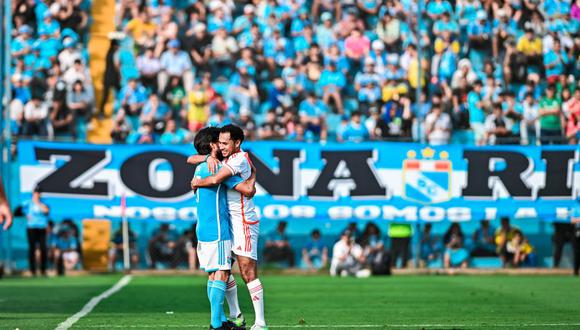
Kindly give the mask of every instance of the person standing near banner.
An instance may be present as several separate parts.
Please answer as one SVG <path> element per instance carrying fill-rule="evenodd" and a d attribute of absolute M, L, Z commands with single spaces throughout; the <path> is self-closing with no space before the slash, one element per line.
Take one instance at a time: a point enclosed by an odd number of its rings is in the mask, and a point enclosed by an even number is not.
<path fill-rule="evenodd" d="M 8 230 L 12 224 L 12 214 L 10 209 L 9 202 L 7 198 L 2 180 L 0 180 L 0 240 L 0 249 L 2 249 L 3 243 L 3 232 Z M 4 265 L 2 260 L 0 260 L 0 278 L 2 278 L 4 271 Z"/>
<path fill-rule="evenodd" d="M 42 276 L 46 275 L 47 261 L 47 232 L 49 207 L 41 201 L 41 188 L 37 185 L 32 194 L 32 199 L 23 203 L 23 212 L 27 219 L 27 234 L 29 249 L 28 253 L 30 270 L 32 275 L 36 276 L 37 271 L 36 252 L 37 244 L 40 251 L 41 260 L 40 265 L 40 269 Z"/>

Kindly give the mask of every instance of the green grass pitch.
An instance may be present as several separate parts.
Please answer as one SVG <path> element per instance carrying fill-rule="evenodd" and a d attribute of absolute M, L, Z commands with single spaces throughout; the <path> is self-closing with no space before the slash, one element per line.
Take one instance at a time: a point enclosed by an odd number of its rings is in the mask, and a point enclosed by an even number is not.
<path fill-rule="evenodd" d="M 297 329 L 304 328 L 331 329 L 337 326 L 344 329 L 393 329 L 448 329 L 499 328 L 504 329 L 526 327 L 538 329 L 565 329 L 580 328 L 580 279 L 564 276 L 403 276 L 362 279 L 319 276 L 271 276 L 262 276 L 265 291 L 266 317 L 272 329 Z M 104 300 L 89 314 L 76 323 L 71 329 L 207 329 L 209 324 L 209 306 L 206 295 L 206 280 L 203 276 L 134 276 L 131 282 L 119 292 Z M 63 278 L 5 279 L 0 281 L 0 329 L 54 329 L 58 324 L 77 312 L 91 299 L 109 288 L 120 279 L 120 275 Z M 240 303 L 250 325 L 253 319 L 253 312 L 247 289 L 238 281 Z"/>

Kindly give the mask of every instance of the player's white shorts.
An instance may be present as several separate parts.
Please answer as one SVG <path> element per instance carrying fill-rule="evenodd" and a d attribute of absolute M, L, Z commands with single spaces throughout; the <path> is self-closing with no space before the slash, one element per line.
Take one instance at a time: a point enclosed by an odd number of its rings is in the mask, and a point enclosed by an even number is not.
<path fill-rule="evenodd" d="M 231 254 L 232 244 L 232 240 L 222 240 L 224 241 L 210 242 L 198 242 L 197 251 L 199 261 L 201 269 L 207 272 L 213 272 L 219 270 L 231 270 L 232 258 Z"/>
<path fill-rule="evenodd" d="M 258 259 L 258 246 L 259 226 L 259 222 L 251 223 L 252 224 L 239 220 L 232 220 L 233 242 L 233 247 L 232 252 L 237 255 L 247 257 L 256 260 Z"/>

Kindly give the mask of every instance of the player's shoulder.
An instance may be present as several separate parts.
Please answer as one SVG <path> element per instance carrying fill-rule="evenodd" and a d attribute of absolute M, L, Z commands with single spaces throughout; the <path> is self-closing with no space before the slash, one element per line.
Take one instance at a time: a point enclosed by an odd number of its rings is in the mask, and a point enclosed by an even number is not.
<path fill-rule="evenodd" d="M 243 151 L 240 151 L 231 155 L 230 155 L 226 161 L 226 163 L 231 165 L 234 164 L 241 164 L 248 161 L 248 156 L 247 152 Z"/>
<path fill-rule="evenodd" d="M 208 167 L 206 162 L 202 162 L 196 166 L 194 174 L 196 176 L 206 176 L 209 172 Z"/>

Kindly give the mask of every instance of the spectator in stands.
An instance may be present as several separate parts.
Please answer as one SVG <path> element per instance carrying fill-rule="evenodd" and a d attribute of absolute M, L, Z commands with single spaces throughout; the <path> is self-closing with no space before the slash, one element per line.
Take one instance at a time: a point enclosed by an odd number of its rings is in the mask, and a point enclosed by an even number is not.
<path fill-rule="evenodd" d="M 565 50 L 562 49 L 560 40 L 556 38 L 553 41 L 553 48 L 547 52 L 543 56 L 543 60 L 546 71 L 547 82 L 550 84 L 554 84 L 558 82 L 561 75 L 565 73 L 565 69 L 569 62 L 568 56 Z"/>
<path fill-rule="evenodd" d="M 58 63 L 60 64 L 60 68 L 62 72 L 66 72 L 76 64 L 74 63 L 80 60 L 82 64 L 82 56 L 80 51 L 77 47 L 77 41 L 71 38 L 64 38 L 63 45 L 64 49 L 58 54 Z M 46 56 L 50 57 L 49 54 L 43 54 L 42 49 L 40 54 L 44 57 Z"/>
<path fill-rule="evenodd" d="M 149 96 L 148 101 L 144 105 L 140 117 L 140 123 L 148 122 L 152 123 L 155 128 L 155 132 L 161 132 L 165 129 L 166 122 L 172 118 L 172 113 L 170 108 L 166 103 L 159 99 L 158 95 L 152 92 Z"/>
<path fill-rule="evenodd" d="M 167 44 L 168 48 L 161 56 L 160 60 L 161 64 L 161 71 L 158 76 L 158 85 L 160 90 L 164 90 L 169 80 L 173 77 L 179 77 L 183 79 L 183 84 L 186 91 L 192 90 L 194 82 L 193 66 L 190 58 L 187 53 L 180 49 L 181 43 L 176 39 L 170 40 Z"/>
<path fill-rule="evenodd" d="M 134 78 L 130 78 L 127 85 L 121 90 L 120 94 L 121 106 L 125 111 L 125 115 L 132 116 L 138 116 L 141 112 L 143 106 L 147 100 L 148 96 L 147 90 Z"/>
<path fill-rule="evenodd" d="M 540 100 L 538 113 L 540 126 L 540 139 L 543 144 L 552 144 L 561 142 L 562 134 L 561 119 L 562 115 L 561 108 L 561 102 L 556 96 L 556 87 L 553 85 L 548 85 L 545 96 Z"/>
<path fill-rule="evenodd" d="M 506 243 L 506 255 L 508 258 L 510 264 L 514 267 L 524 266 L 531 267 L 536 267 L 536 256 L 533 248 L 520 230 L 515 230 L 514 235 L 512 239 Z"/>
<path fill-rule="evenodd" d="M 124 260 L 123 231 L 121 226 L 120 226 L 113 234 L 111 239 L 112 247 L 109 252 L 109 269 L 116 270 L 116 265 L 119 260 L 122 264 Z M 129 259 L 130 267 L 133 268 L 137 266 L 139 262 L 139 256 L 137 248 L 137 236 L 134 231 L 130 227 L 127 223 L 128 229 L 128 239 Z"/>
<path fill-rule="evenodd" d="M 393 100 L 386 103 L 383 108 L 382 113 L 382 120 L 378 121 L 375 133 L 378 136 L 384 138 L 394 138 L 404 140 L 411 137 L 411 129 L 413 116 L 410 105 L 411 101 L 408 97 L 402 97 L 398 100 Z"/>
<path fill-rule="evenodd" d="M 497 254 L 501 257 L 503 267 L 507 267 L 507 264 L 511 262 L 511 257 L 507 249 L 507 242 L 509 242 L 514 238 L 515 232 L 519 230 L 511 226 L 509 218 L 503 216 L 500 221 L 501 221 L 501 225 L 496 231 L 494 237 L 496 248 Z"/>
<path fill-rule="evenodd" d="M 113 88 L 115 93 L 118 94 L 121 88 L 121 78 L 119 56 L 119 40 L 111 39 L 110 41 L 110 45 L 105 58 L 105 69 L 103 81 L 102 99 L 98 109 L 100 117 L 103 117 L 105 113 L 105 107 L 108 101 L 111 88 Z M 137 61 L 137 66 L 142 76 L 144 82 L 149 72 L 148 72 L 143 69 L 143 64 L 139 62 L 139 58 Z"/>
<path fill-rule="evenodd" d="M 111 137 L 114 143 L 125 143 L 128 137 L 132 130 L 131 124 L 127 118 L 123 109 L 120 109 L 113 121 L 111 132 Z"/>
<path fill-rule="evenodd" d="M 73 66 L 68 69 L 64 72 L 63 79 L 66 83 L 68 88 L 73 88 L 73 86 L 77 81 L 81 82 L 84 88 L 92 93 L 93 89 L 92 85 L 92 81 L 89 70 L 83 63 L 81 59 L 75 59 Z"/>
<path fill-rule="evenodd" d="M 329 111 L 327 107 L 326 103 L 316 98 L 315 92 L 310 92 L 305 100 L 300 103 L 299 109 L 300 121 L 302 125 L 304 125 L 306 131 L 310 132 L 314 135 L 319 136 L 321 140 L 326 140 L 327 136 L 326 117 Z"/>
<path fill-rule="evenodd" d="M 160 91 L 162 99 L 171 107 L 171 111 L 175 114 L 179 114 L 180 120 L 185 123 L 187 117 L 186 112 L 187 107 L 183 103 L 190 100 L 186 99 L 188 95 L 185 90 L 183 86 L 179 77 L 172 77 L 164 90 Z"/>
<path fill-rule="evenodd" d="M 359 72 L 362 59 L 367 56 L 370 50 L 370 40 L 362 32 L 359 28 L 356 28 L 351 31 L 349 36 L 345 40 L 345 54 L 349 61 L 351 69 L 355 72 Z"/>
<path fill-rule="evenodd" d="M 245 138 L 249 140 L 253 140 L 255 139 L 257 127 L 252 116 L 252 112 L 248 109 L 242 107 L 239 112 L 239 119 L 233 122 L 243 129 Z"/>
<path fill-rule="evenodd" d="M 78 252 L 79 246 L 79 242 L 73 235 L 72 229 L 67 224 L 60 227 L 55 244 L 55 262 L 58 275 L 64 275 L 66 271 L 74 270 L 78 264 L 80 257 Z"/>
<path fill-rule="evenodd" d="M 47 262 L 47 232 L 49 207 L 41 201 L 42 190 L 38 185 L 32 193 L 32 199 L 23 203 L 22 207 L 22 211 L 26 217 L 27 222 L 28 255 L 30 271 L 33 276 L 37 276 L 37 264 L 36 249 L 38 248 L 40 252 L 40 269 L 41 275 L 46 276 Z"/>
<path fill-rule="evenodd" d="M 141 127 L 136 131 L 132 131 L 127 138 L 126 142 L 129 144 L 153 144 L 157 142 L 159 136 L 155 132 L 154 126 L 152 122 L 143 122 Z"/>
<path fill-rule="evenodd" d="M 212 40 L 210 47 L 211 53 L 212 55 L 209 61 L 211 67 L 212 75 L 214 75 L 218 78 L 225 79 L 232 67 L 233 56 L 238 52 L 239 48 L 235 38 L 228 34 L 226 26 L 220 26 L 217 30 Z"/>
<path fill-rule="evenodd" d="M 264 252 L 264 257 L 265 261 L 269 263 L 276 262 L 286 262 L 290 268 L 294 266 L 294 253 L 290 244 L 288 237 L 286 233 L 287 222 L 283 221 L 280 221 L 276 229 L 266 240 Z"/>
<path fill-rule="evenodd" d="M 453 223 L 450 227 L 445 234 L 443 238 L 443 242 L 446 248 L 444 255 L 444 267 L 447 268 L 456 267 L 467 268 L 468 265 L 469 253 L 464 247 L 464 236 L 458 223 Z"/>
<path fill-rule="evenodd" d="M 522 141 L 525 144 L 534 145 L 538 144 L 539 131 L 538 112 L 539 111 L 537 102 L 534 98 L 532 93 L 527 93 L 524 100 L 522 105 L 523 111 Z"/>
<path fill-rule="evenodd" d="M 137 57 L 136 62 L 137 68 L 139 71 L 141 81 L 143 86 L 151 90 L 151 92 L 156 93 L 158 90 L 158 76 L 162 69 L 161 62 L 159 58 L 155 56 L 154 50 L 153 46 L 145 49 L 144 53 Z M 175 79 L 179 80 L 179 78 L 171 78 Z"/>
<path fill-rule="evenodd" d="M 361 118 L 362 114 L 358 111 L 354 111 L 351 115 L 351 119 L 344 129 L 339 133 L 337 133 L 337 141 L 342 142 L 344 141 L 349 142 L 361 142 L 369 139 L 369 133 L 365 125 L 361 122 Z"/>
<path fill-rule="evenodd" d="M 341 235 L 340 239 L 333 247 L 332 259 L 330 269 L 330 274 L 333 276 L 341 276 L 356 275 L 362 268 L 365 262 L 363 250 L 361 246 L 355 242 L 355 240 L 352 236 L 352 234 L 349 230 L 345 230 Z"/>
<path fill-rule="evenodd" d="M 434 104 L 430 113 L 426 116 L 425 121 L 425 126 L 426 130 L 427 140 L 431 145 L 444 145 L 449 143 L 450 139 L 452 126 L 451 123 L 451 118 L 448 114 L 443 112 L 441 106 L 437 104 Z"/>
<path fill-rule="evenodd" d="M 538 67 L 536 67 L 542 63 L 542 40 L 537 36 L 536 36 L 535 32 L 531 26 L 531 24 L 527 24 L 525 30 L 524 29 L 525 34 L 520 37 L 517 43 L 517 51 L 522 53 L 526 57 L 526 61 L 528 64 L 528 73 L 533 72 L 538 73 Z M 531 67 L 535 65 L 535 68 Z"/>
<path fill-rule="evenodd" d="M 470 23 L 467 30 L 469 42 L 469 58 L 475 71 L 480 71 L 483 69 L 484 59 L 490 55 L 492 47 L 491 39 L 492 35 L 492 31 L 491 26 L 488 21 L 488 17 L 485 10 L 479 10 L 476 15 L 477 20 Z"/>
<path fill-rule="evenodd" d="M 183 144 L 191 141 L 191 135 L 189 131 L 181 127 L 177 127 L 176 123 L 174 119 L 168 119 L 166 125 L 164 133 L 160 136 L 159 143 L 162 144 Z"/>
<path fill-rule="evenodd" d="M 94 101 L 93 94 L 86 89 L 85 86 L 81 80 L 76 80 L 73 84 L 71 89 L 67 93 L 67 106 L 72 112 L 75 118 L 79 118 L 88 119 L 93 113 Z"/>
<path fill-rule="evenodd" d="M 322 72 L 317 84 L 321 91 L 322 95 L 322 99 L 325 104 L 330 105 L 331 99 L 336 107 L 338 113 L 340 114 L 344 113 L 344 108 L 343 101 L 341 93 L 343 89 L 346 85 L 346 76 L 342 72 L 337 70 L 337 64 L 333 61 L 329 61 L 324 71 Z"/>
<path fill-rule="evenodd" d="M 420 259 L 421 257 L 422 266 L 428 265 L 428 263 L 438 259 L 440 254 L 439 247 L 438 238 L 432 234 L 432 223 L 426 223 L 423 228 L 423 231 L 421 237 L 421 241 L 420 246 L 421 252 Z"/>
<path fill-rule="evenodd" d="M 48 106 L 39 96 L 32 96 L 32 99 L 25 105 L 24 110 L 23 133 L 25 136 L 29 136 L 48 137 L 48 115 L 49 111 Z"/>
<path fill-rule="evenodd" d="M 361 238 L 361 244 L 365 258 L 368 267 L 374 275 L 390 275 L 391 263 L 389 254 L 385 250 L 384 242 L 379 228 L 372 222 L 367 224 Z"/>
<path fill-rule="evenodd" d="M 508 144 L 512 143 L 513 134 L 512 133 L 512 129 L 513 123 L 511 119 L 506 117 L 503 112 L 502 105 L 499 103 L 494 103 L 492 107 L 494 111 L 486 117 L 485 124 L 485 130 L 486 128 L 485 137 L 486 141 L 491 145 L 498 144 Z"/>
<path fill-rule="evenodd" d="M 365 115 L 369 113 L 369 108 L 374 107 L 378 107 L 378 103 L 381 98 L 380 77 L 375 71 L 375 63 L 373 59 L 369 57 L 367 57 L 364 62 L 364 71 L 357 73 L 355 77 L 355 89 L 357 92 L 357 98 L 359 102 L 359 109 Z"/>
<path fill-rule="evenodd" d="M 144 7 L 138 14 L 138 16 L 130 20 L 125 27 L 124 32 L 131 36 L 137 45 L 143 48 L 145 48 L 153 46 L 157 29 L 158 29 L 157 25 L 152 21 L 148 8 Z"/>
<path fill-rule="evenodd" d="M 496 247 L 495 243 L 494 238 L 495 229 L 491 226 L 489 220 L 481 220 L 479 228 L 474 231 L 472 238 L 473 244 L 473 248 L 471 252 L 471 257 L 490 257 L 497 256 L 496 251 Z"/>
<path fill-rule="evenodd" d="M 150 261 L 150 269 L 156 269 L 159 262 L 166 263 L 171 268 L 176 268 L 179 260 L 176 251 L 177 236 L 174 230 L 170 226 L 169 224 L 162 224 L 157 232 L 153 233 L 152 237 L 149 241 L 148 249 Z"/>
<path fill-rule="evenodd" d="M 484 144 L 485 138 L 485 124 L 484 126 L 485 116 L 484 103 L 483 103 L 481 94 L 483 85 L 478 79 L 473 86 L 473 90 L 469 93 L 467 97 L 468 107 L 469 113 L 470 125 L 473 130 L 475 137 L 475 143 L 479 145 Z"/>
<path fill-rule="evenodd" d="M 400 268 L 406 268 L 409 259 L 409 255 L 410 243 L 413 231 L 411 225 L 403 223 L 390 223 L 389 226 L 388 235 L 391 241 L 391 266 L 399 268 L 397 264 L 401 257 L 401 264 Z"/>
<path fill-rule="evenodd" d="M 523 119 L 524 113 L 524 108 L 521 103 L 516 102 L 516 97 L 514 93 L 510 91 L 504 92 L 504 100 L 502 103 L 502 108 L 504 112 L 505 117 L 512 121 L 512 135 L 511 139 L 510 144 L 520 144 L 523 135 L 522 130 Z"/>
<path fill-rule="evenodd" d="M 59 100 L 53 100 L 49 115 L 50 119 L 50 125 L 52 126 L 53 132 L 55 138 L 70 138 L 75 136 L 74 117 L 73 113 L 67 105 L 67 104 Z"/>
<path fill-rule="evenodd" d="M 266 117 L 264 122 L 258 130 L 258 137 L 263 140 L 276 139 L 283 139 L 286 134 L 285 128 L 283 124 L 278 120 L 275 110 L 270 110 L 266 113 Z"/>
<path fill-rule="evenodd" d="M 229 98 L 240 108 L 250 109 L 251 112 L 256 108 L 259 98 L 257 86 L 248 69 L 253 69 L 253 67 L 248 65 L 246 62 L 240 61 L 236 66 L 238 71 L 232 77 L 230 81 L 229 92 Z"/>
<path fill-rule="evenodd" d="M 325 268 L 328 262 L 328 250 L 321 240 L 321 235 L 320 230 L 316 229 L 311 232 L 310 239 L 306 244 L 302 250 L 302 258 L 303 266 L 310 270 L 316 270 L 320 269 Z"/>
<path fill-rule="evenodd" d="M 207 32 L 207 26 L 203 23 L 198 23 L 194 26 L 192 35 L 186 35 L 184 43 L 184 48 L 189 54 L 195 67 L 201 70 L 209 70 L 209 60 L 211 56 L 211 46 L 212 40 L 211 36 Z"/>

